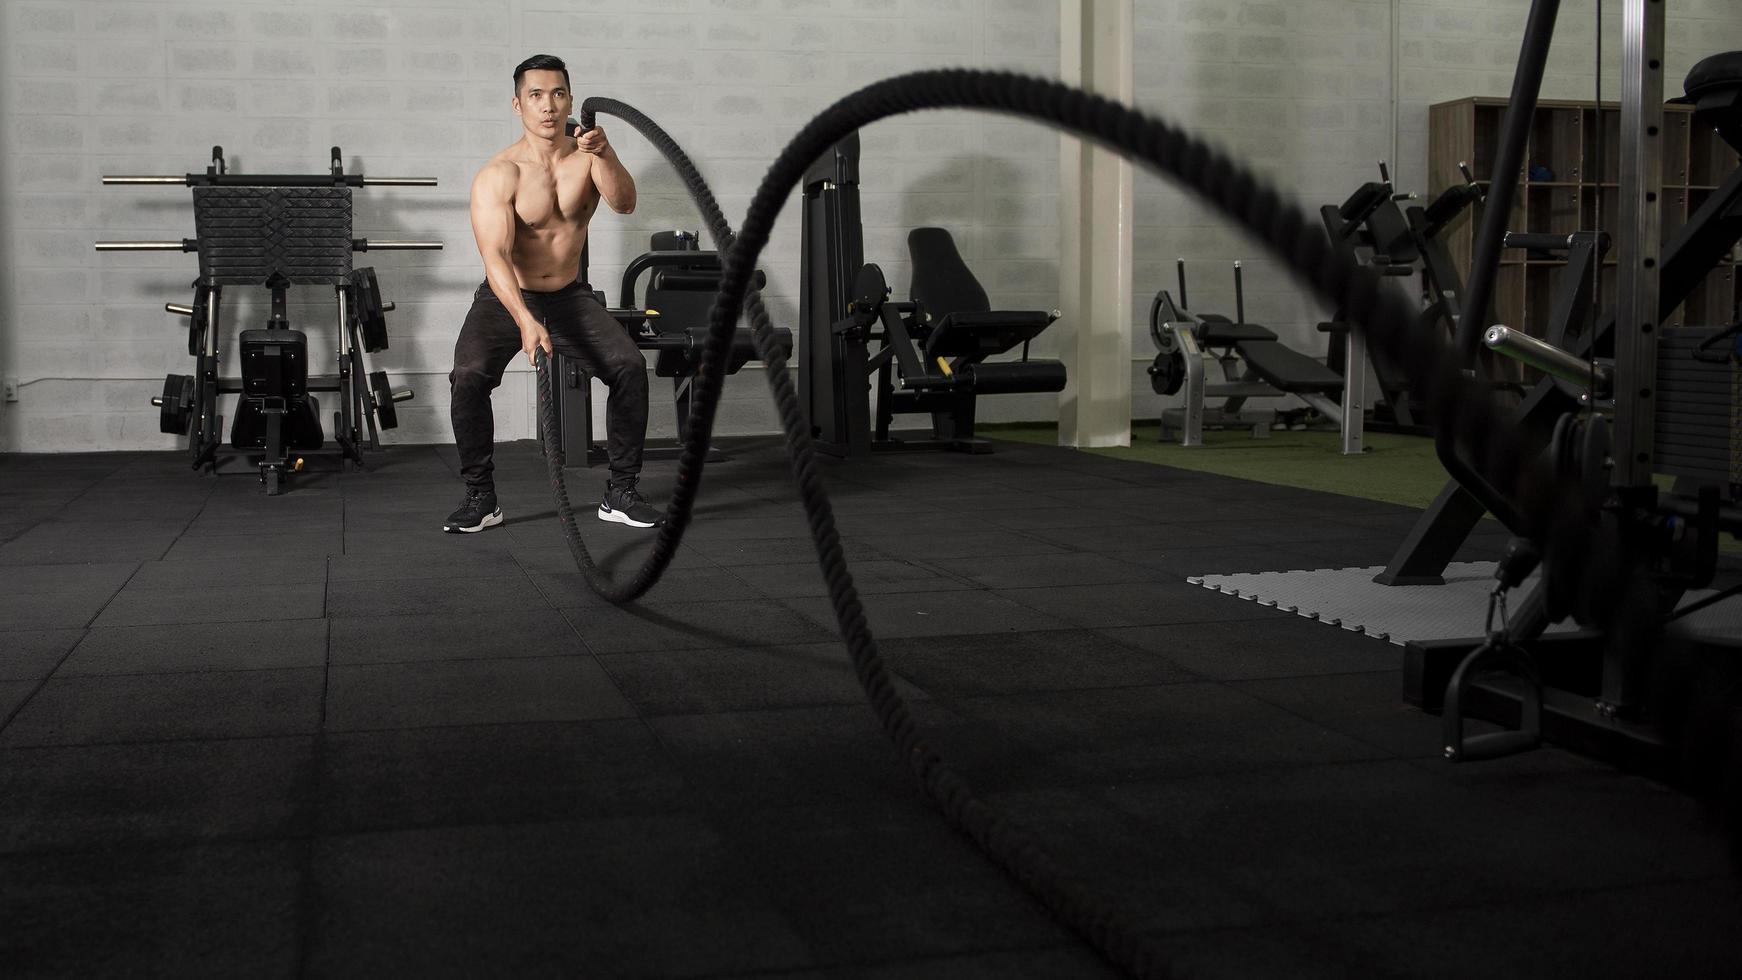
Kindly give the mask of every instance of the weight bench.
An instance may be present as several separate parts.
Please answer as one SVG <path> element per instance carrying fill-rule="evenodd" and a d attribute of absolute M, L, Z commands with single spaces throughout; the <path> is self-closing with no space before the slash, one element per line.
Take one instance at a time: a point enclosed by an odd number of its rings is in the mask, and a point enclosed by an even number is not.
<path fill-rule="evenodd" d="M 1361 453 L 1363 356 L 1359 342 L 1344 343 L 1348 376 L 1357 379 L 1354 385 L 1319 361 L 1281 343 L 1276 334 L 1264 326 L 1243 321 L 1243 302 L 1236 300 L 1241 316 L 1236 321 L 1217 314 L 1192 315 L 1184 306 L 1183 259 L 1179 265 L 1182 301 L 1177 304 L 1166 290 L 1159 291 L 1150 310 L 1150 330 L 1160 352 L 1149 370 L 1153 390 L 1163 395 L 1183 394 L 1183 405 L 1161 412 L 1161 438 L 1165 441 L 1178 429 L 1183 447 L 1202 447 L 1205 426 L 1250 428 L 1254 438 L 1266 439 L 1278 413 L 1272 409 L 1249 410 L 1244 404 L 1248 398 L 1293 396 L 1310 406 L 1342 429 L 1344 453 Z M 1206 362 L 1214 360 L 1224 374 L 1221 382 L 1209 380 Z M 1323 332 L 1347 332 L 1340 323 L 1320 324 Z M 1240 264 L 1235 263 L 1236 293 L 1240 297 Z M 1224 399 L 1219 406 L 1208 405 L 1209 398 Z"/>

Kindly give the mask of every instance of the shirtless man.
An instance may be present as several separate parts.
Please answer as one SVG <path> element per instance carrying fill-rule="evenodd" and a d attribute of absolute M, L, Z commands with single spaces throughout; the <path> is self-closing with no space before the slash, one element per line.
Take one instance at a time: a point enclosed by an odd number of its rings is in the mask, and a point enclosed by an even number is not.
<path fill-rule="evenodd" d="M 451 415 L 466 491 L 465 502 L 442 526 L 447 533 L 476 532 L 503 522 L 493 483 L 494 424 L 490 396 L 517 350 L 533 361 L 536 349 L 561 352 L 608 385 L 607 440 L 610 473 L 598 518 L 642 528 L 659 525 L 665 518 L 637 492 L 648 410 L 648 390 L 643 356 L 625 330 L 598 304 L 589 285 L 578 281 L 579 261 L 590 221 L 601 199 L 614 211 L 627 215 L 636 203 L 635 183 L 598 126 L 572 138 L 565 128 L 574 105 L 565 64 L 555 56 L 535 55 L 516 67 L 513 106 L 525 130 L 522 138 L 486 163 L 472 183 L 470 215 L 486 276 L 463 323 L 455 348 Z"/>

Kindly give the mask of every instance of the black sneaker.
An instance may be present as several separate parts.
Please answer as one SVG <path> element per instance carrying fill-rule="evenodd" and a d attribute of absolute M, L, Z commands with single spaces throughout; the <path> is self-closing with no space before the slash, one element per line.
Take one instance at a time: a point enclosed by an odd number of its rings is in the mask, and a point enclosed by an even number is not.
<path fill-rule="evenodd" d="M 606 492 L 598 510 L 598 516 L 600 520 L 625 524 L 633 527 L 644 528 L 655 527 L 665 522 L 665 515 L 647 503 L 633 482 L 620 487 L 607 484 Z"/>
<path fill-rule="evenodd" d="M 473 533 L 503 523 L 503 515 L 498 505 L 496 496 L 492 490 L 468 489 L 464 504 L 448 518 L 442 529 L 449 533 Z"/>

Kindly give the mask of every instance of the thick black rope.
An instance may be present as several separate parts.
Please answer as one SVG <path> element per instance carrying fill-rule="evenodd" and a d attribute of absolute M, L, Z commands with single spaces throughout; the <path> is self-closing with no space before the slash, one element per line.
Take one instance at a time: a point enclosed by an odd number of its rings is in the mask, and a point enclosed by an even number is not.
<path fill-rule="evenodd" d="M 1517 502 L 1533 535 L 1552 543 L 1576 537 L 1582 517 L 1541 459 L 1528 455 L 1518 432 L 1500 424 L 1501 415 L 1482 390 L 1460 372 L 1454 352 L 1437 333 L 1411 333 L 1414 305 L 1401 289 L 1333 251 L 1315 223 L 1250 173 L 1195 137 L 1143 113 L 1057 82 L 1006 73 L 948 69 L 915 73 L 882 81 L 845 97 L 813 120 L 784 148 L 758 189 L 738 237 L 733 239 L 699 176 L 670 138 L 639 113 L 607 100 L 588 100 L 585 109 L 619 113 L 647 135 L 675 165 L 705 211 L 711 233 L 723 252 L 721 287 L 710 313 L 710 328 L 667 521 L 642 567 L 628 585 L 619 587 L 596 569 L 578 538 L 563 483 L 549 394 L 548 366 L 540 359 L 539 385 L 548 461 L 566 536 L 591 585 L 609 600 L 624 601 L 645 593 L 669 563 L 690 519 L 721 386 L 725 351 L 741 314 L 749 312 L 759 357 L 764 361 L 837 622 L 878 720 L 951 824 L 970 837 L 1058 917 L 1115 964 L 1137 976 L 1167 976 L 1167 959 L 1111 906 L 1065 875 L 1028 835 L 973 796 L 965 782 L 925 745 L 876 648 L 850 575 L 798 399 L 765 309 L 749 288 L 753 270 L 782 206 L 810 164 L 848 134 L 882 118 L 920 109 L 979 108 L 1047 122 L 1138 160 L 1205 197 L 1283 258 L 1302 280 L 1367 331 L 1379 350 L 1404 367 L 1416 389 L 1424 392 L 1440 425 L 1453 425 L 1457 444 L 1481 472 Z"/>

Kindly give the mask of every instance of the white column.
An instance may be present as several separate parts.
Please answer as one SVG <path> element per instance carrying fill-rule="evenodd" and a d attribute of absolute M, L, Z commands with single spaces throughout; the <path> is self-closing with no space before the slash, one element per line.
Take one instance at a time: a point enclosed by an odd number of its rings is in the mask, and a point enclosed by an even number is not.
<path fill-rule="evenodd" d="M 1123 446 L 1131 444 L 1133 168 L 1125 158 L 1070 136 L 1061 136 L 1060 197 L 1062 319 L 1051 328 L 1064 336 L 1061 358 L 1067 367 L 1068 384 L 1060 396 L 1059 444 L 1080 447 Z M 1068 83 L 1127 105 L 1133 101 L 1133 0 L 1061 0 L 1061 78 Z"/>

